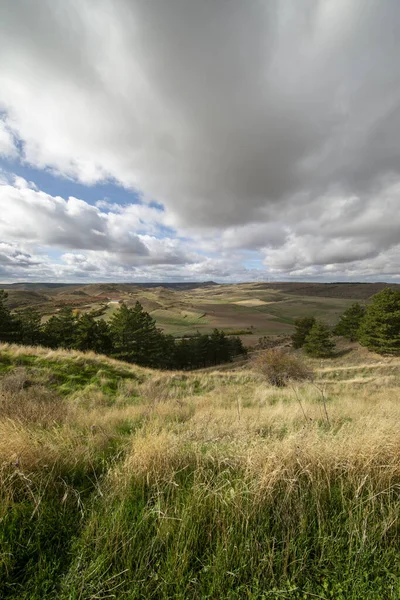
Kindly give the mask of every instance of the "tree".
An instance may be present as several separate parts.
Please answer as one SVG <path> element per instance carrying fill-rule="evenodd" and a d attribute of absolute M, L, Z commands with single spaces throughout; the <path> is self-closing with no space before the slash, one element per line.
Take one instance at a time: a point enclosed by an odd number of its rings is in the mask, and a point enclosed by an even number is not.
<path fill-rule="evenodd" d="M 360 344 L 373 351 L 383 354 L 400 354 L 400 292 L 387 288 L 373 296 L 371 304 L 367 306 L 365 316 L 360 326 L 358 337 Z"/>
<path fill-rule="evenodd" d="M 53 348 L 61 347 L 68 348 L 74 348 L 76 341 L 76 332 L 77 318 L 70 307 L 63 307 L 57 315 L 51 317 L 44 326 L 44 339 L 46 344 Z"/>
<path fill-rule="evenodd" d="M 8 295 L 4 290 L 0 290 L 0 341 L 5 342 L 16 342 L 20 341 L 20 334 L 18 321 L 16 319 L 11 313 L 10 309 L 6 305 L 5 303 L 8 297 Z"/>
<path fill-rule="evenodd" d="M 40 345 L 43 341 L 43 328 L 41 322 L 41 315 L 35 308 L 29 307 L 19 313 L 18 316 L 20 336 L 20 340 L 23 344 L 32 345 Z"/>
<path fill-rule="evenodd" d="M 145 311 L 140 303 L 138 301 L 133 308 L 128 308 L 124 303 L 120 306 L 119 310 L 114 313 L 110 321 L 110 330 L 114 347 L 114 353 L 117 358 L 142 365 L 151 366 L 156 366 L 162 355 L 162 333 L 156 327 L 154 319 Z"/>
<path fill-rule="evenodd" d="M 357 303 L 353 303 L 340 317 L 339 321 L 334 329 L 334 334 L 340 336 L 347 337 L 350 341 L 354 341 L 357 339 L 360 326 L 366 311 L 365 307 Z"/>
<path fill-rule="evenodd" d="M 335 347 L 335 343 L 332 339 L 332 335 L 328 327 L 320 321 L 316 321 L 307 336 L 304 345 L 304 351 L 310 356 L 317 358 L 323 358 L 332 356 Z"/>
<path fill-rule="evenodd" d="M 210 337 L 210 354 L 207 360 L 212 364 L 216 365 L 220 363 L 227 362 L 231 361 L 232 355 L 230 343 L 226 335 L 222 330 L 214 329 L 214 330 Z"/>
<path fill-rule="evenodd" d="M 113 343 L 110 328 L 108 323 L 104 319 L 100 319 L 96 321 L 95 336 L 95 340 L 92 349 L 94 352 L 107 355 L 112 353 L 113 349 Z"/>
<path fill-rule="evenodd" d="M 229 338 L 229 342 L 231 349 L 231 355 L 232 357 L 240 355 L 246 355 L 247 351 L 243 344 L 243 343 L 240 337 L 236 336 L 233 336 Z"/>
<path fill-rule="evenodd" d="M 313 317 L 304 317 L 302 318 L 297 318 L 294 323 L 295 325 L 295 331 L 291 337 L 292 341 L 293 348 L 297 349 L 302 348 L 308 335 L 317 320 Z"/>
<path fill-rule="evenodd" d="M 112 342 L 110 330 L 108 324 L 102 319 L 96 320 L 92 313 L 84 313 L 77 322 L 75 340 L 75 348 L 82 351 L 92 350 L 101 354 L 109 354 L 112 350 Z"/>

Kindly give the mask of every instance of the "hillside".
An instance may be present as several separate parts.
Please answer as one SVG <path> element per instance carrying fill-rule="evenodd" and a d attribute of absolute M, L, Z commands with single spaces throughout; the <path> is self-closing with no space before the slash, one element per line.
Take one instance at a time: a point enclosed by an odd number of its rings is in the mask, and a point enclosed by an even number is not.
<path fill-rule="evenodd" d="M 165 333 L 178 337 L 199 333 L 211 333 L 215 327 L 229 334 L 238 333 L 245 345 L 254 346 L 262 336 L 288 335 L 292 333 L 294 321 L 297 317 L 314 316 L 333 326 L 345 309 L 354 301 L 368 302 L 371 296 L 389 285 L 382 283 L 334 283 L 330 284 L 282 282 L 265 283 L 221 284 L 206 282 L 200 283 L 154 284 L 100 283 L 83 285 L 75 284 L 11 284 L 2 286 L 9 292 L 8 305 L 14 310 L 19 310 L 32 306 L 40 312 L 44 321 L 65 306 L 70 306 L 80 313 L 94 311 L 108 320 L 122 301 L 132 307 L 138 300 Z M 389 286 L 397 289 L 396 284 Z"/>
<path fill-rule="evenodd" d="M 25 600 L 111 598 L 201 599 L 206 598 L 360 599 L 395 598 L 399 596 L 400 422 L 400 358 L 380 358 L 354 345 L 344 348 L 341 358 L 309 362 L 316 372 L 315 383 L 280 389 L 268 386 L 248 363 L 231 369 L 190 372 L 157 372 L 92 354 L 2 345 L 0 349 L 0 494 L 0 598 Z M 329 424 L 324 416 L 322 397 L 326 398 Z"/>

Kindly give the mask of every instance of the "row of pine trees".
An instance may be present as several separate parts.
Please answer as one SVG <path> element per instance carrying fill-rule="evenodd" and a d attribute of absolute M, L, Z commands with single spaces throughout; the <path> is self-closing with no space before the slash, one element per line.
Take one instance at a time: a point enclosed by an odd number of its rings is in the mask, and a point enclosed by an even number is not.
<path fill-rule="evenodd" d="M 370 350 L 385 355 L 400 355 L 400 292 L 386 288 L 372 297 L 371 304 L 364 306 L 354 302 L 341 316 L 338 323 L 332 331 L 323 323 L 313 317 L 307 317 L 296 319 L 295 324 L 295 331 L 292 337 L 293 348 L 303 348 L 308 355 L 322 358 L 334 355 L 335 345 L 333 335 L 342 336 L 352 341 L 356 341 Z"/>
<path fill-rule="evenodd" d="M 30 345 L 41 345 L 52 348 L 63 348 L 92 351 L 144 366 L 169 369 L 187 369 L 202 368 L 230 361 L 236 356 L 246 352 L 239 337 L 227 337 L 223 331 L 216 329 L 210 334 L 198 334 L 189 338 L 176 339 L 157 328 L 154 320 L 138 301 L 132 309 L 123 303 L 108 322 L 91 313 L 76 315 L 70 307 L 65 307 L 43 324 L 40 313 L 32 307 L 13 315 L 6 304 L 7 294 L 0 289 L 0 341 Z"/>

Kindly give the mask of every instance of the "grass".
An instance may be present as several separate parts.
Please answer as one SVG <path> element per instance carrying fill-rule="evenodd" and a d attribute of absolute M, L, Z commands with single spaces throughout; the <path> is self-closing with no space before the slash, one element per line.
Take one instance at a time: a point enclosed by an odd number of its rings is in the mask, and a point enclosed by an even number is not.
<path fill-rule="evenodd" d="M 160 373 L 90 354 L 2 345 L 0 389 L 0 598 L 17 600 L 121 598 L 126 599 L 291 599 L 394 599 L 400 596 L 400 407 L 398 400 L 400 381 L 400 359 L 382 359 L 355 349 L 336 360 L 308 361 L 316 372 L 316 386 L 308 382 L 294 388 L 271 388 L 249 366 L 231 370 L 184 373 Z M 324 390 L 330 425 L 326 422 L 320 389 Z"/>
<path fill-rule="evenodd" d="M 198 324 L 208 323 L 208 322 L 203 313 L 192 311 L 187 311 L 183 310 L 179 311 L 158 309 L 151 312 L 151 315 L 156 321 L 158 325 L 190 326 Z"/>

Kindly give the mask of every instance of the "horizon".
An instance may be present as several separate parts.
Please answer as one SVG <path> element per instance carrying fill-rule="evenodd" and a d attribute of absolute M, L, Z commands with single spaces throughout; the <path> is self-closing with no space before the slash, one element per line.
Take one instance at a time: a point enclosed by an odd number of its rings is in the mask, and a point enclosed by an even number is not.
<path fill-rule="evenodd" d="M 218 283 L 281 282 L 367 282 L 400 283 L 400 144 L 400 70 L 397 66 L 399 50 L 400 4 L 394 0 L 366 4 L 363 0 L 309 2 L 265 0 L 245 4 L 241 0 L 202 2 L 191 0 L 114 0 L 53 0 L 33 4 L 25 0 L 0 5 L 0 278 L 9 283 L 28 282 L 87 284 L 113 281 L 117 283 L 196 282 L 214 280 Z"/>
<path fill-rule="evenodd" d="M 330 281 L 306 280 L 277 280 L 263 281 L 259 280 L 249 281 L 224 281 L 220 282 L 216 281 L 192 280 L 178 281 L 173 280 L 167 281 L 130 281 L 126 280 L 116 281 L 94 280 L 92 281 L 22 281 L 0 282 L 0 286 L 29 285 L 35 286 L 46 285 L 62 286 L 65 285 L 75 286 L 98 285 L 123 285 L 148 286 L 191 285 L 238 285 L 261 284 L 269 285 L 286 284 L 306 284 L 329 285 L 372 285 L 377 284 L 396 285 L 400 285 L 399 282 L 379 280 L 363 281 L 346 281 L 334 280 Z"/>

